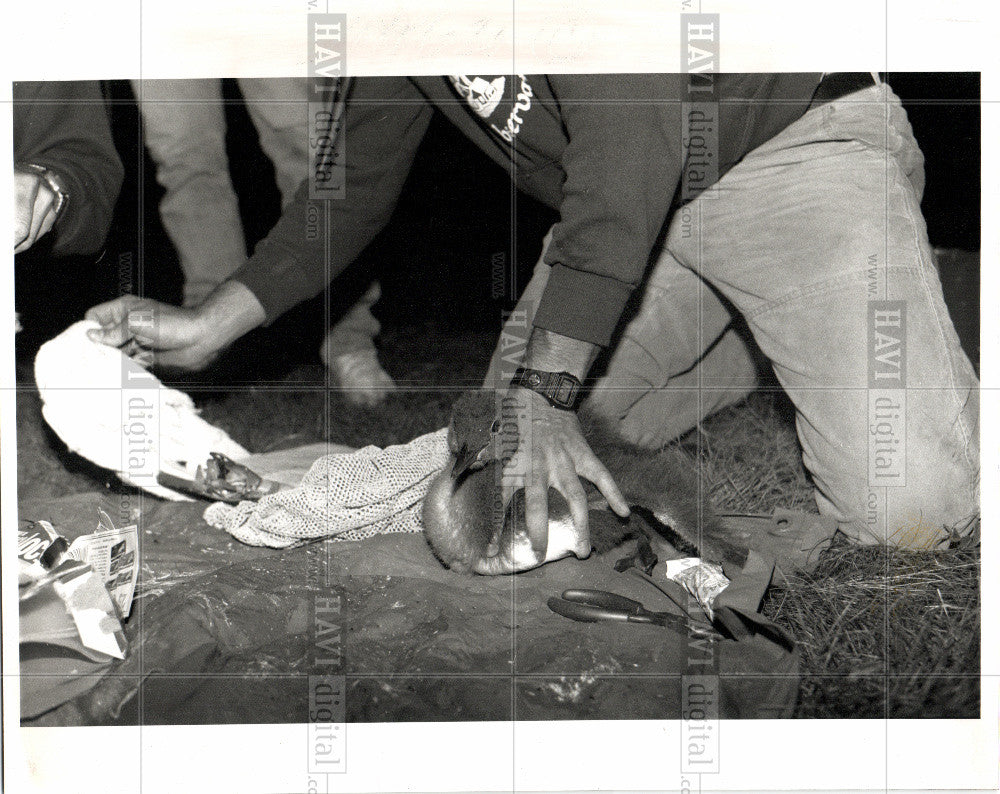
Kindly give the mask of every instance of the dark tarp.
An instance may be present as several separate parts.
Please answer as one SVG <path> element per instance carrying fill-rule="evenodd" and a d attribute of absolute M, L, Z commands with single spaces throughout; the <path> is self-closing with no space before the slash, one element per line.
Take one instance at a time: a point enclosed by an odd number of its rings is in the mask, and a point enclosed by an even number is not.
<path fill-rule="evenodd" d="M 455 574 L 440 567 L 420 534 L 383 535 L 355 543 L 329 541 L 284 551 L 247 547 L 202 522 L 203 503 L 169 503 L 145 497 L 140 528 L 141 568 L 136 602 L 127 623 L 129 658 L 118 663 L 90 690 L 24 725 L 295 723 L 308 722 L 309 676 L 344 676 L 346 722 L 384 721 L 593 719 L 677 719 L 681 713 L 681 675 L 718 675 L 718 705 L 723 718 L 764 718 L 791 715 L 798 686 L 798 657 L 764 639 L 707 643 L 666 628 L 645 625 L 575 623 L 548 610 L 546 600 L 568 588 L 606 589 L 629 596 L 656 610 L 670 609 L 670 602 L 648 584 L 611 568 L 621 549 L 583 561 L 564 560 L 512 577 L 483 577 Z M 97 520 L 98 493 L 20 504 L 20 518 L 47 518 L 70 538 L 93 530 Z"/>

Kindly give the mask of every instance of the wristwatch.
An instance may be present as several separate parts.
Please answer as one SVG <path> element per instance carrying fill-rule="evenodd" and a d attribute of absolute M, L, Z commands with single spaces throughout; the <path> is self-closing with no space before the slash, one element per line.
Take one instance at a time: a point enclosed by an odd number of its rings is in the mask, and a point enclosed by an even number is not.
<path fill-rule="evenodd" d="M 542 395 L 553 407 L 564 410 L 575 410 L 583 384 L 576 377 L 566 372 L 553 373 L 521 367 L 516 370 L 511 385 L 528 389 Z"/>
<path fill-rule="evenodd" d="M 56 196 L 56 202 L 53 208 L 53 211 L 57 220 L 65 209 L 70 197 L 70 195 L 62 179 L 58 174 L 43 166 L 31 163 L 17 165 L 21 170 L 36 174 L 43 179 Z"/>

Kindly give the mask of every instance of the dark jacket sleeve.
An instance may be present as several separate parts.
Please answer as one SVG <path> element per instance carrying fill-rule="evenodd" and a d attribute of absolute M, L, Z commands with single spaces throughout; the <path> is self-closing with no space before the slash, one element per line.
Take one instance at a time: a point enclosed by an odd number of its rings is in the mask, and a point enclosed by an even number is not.
<path fill-rule="evenodd" d="M 534 326 L 607 347 L 631 293 L 641 281 L 653 246 L 667 217 L 683 168 L 683 151 L 679 99 L 680 76 L 652 75 L 569 75 L 549 77 L 569 138 L 562 160 L 565 176 L 560 213 L 545 259 L 553 268 L 534 320 Z"/>
<path fill-rule="evenodd" d="M 387 223 L 399 197 L 415 153 L 427 129 L 433 108 L 407 78 L 356 78 L 348 97 L 345 112 L 345 198 L 309 201 L 309 180 L 305 180 L 271 232 L 257 247 L 246 263 L 231 277 L 247 286 L 263 305 L 269 323 L 296 304 L 314 296 L 353 261 Z"/>
<path fill-rule="evenodd" d="M 99 83 L 90 81 L 69 81 L 65 82 L 16 82 L 13 87 L 14 109 L 14 163 L 33 163 L 45 167 L 58 174 L 65 182 L 70 198 L 53 231 L 53 252 L 57 254 L 87 254 L 99 250 L 105 239 L 122 182 L 123 168 L 113 144 L 106 110 Z"/>

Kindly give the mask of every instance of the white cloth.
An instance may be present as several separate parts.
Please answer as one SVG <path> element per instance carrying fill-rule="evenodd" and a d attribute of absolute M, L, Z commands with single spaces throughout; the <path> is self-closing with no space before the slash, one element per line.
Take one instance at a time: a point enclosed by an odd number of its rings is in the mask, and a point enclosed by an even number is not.
<path fill-rule="evenodd" d="M 214 503 L 205 510 L 205 521 L 248 544 L 283 548 L 325 537 L 354 541 L 377 533 L 421 531 L 420 508 L 423 497 L 448 458 L 446 428 L 385 450 L 374 446 L 332 454 L 330 445 L 311 445 L 305 448 L 253 456 L 221 430 L 202 420 L 188 395 L 167 387 L 116 348 L 92 342 L 85 333 L 97 324 L 81 321 L 41 347 L 35 361 L 35 373 L 46 421 L 72 451 L 115 473 L 124 481 L 163 498 L 178 500 L 189 498 L 157 484 L 154 476 L 162 470 L 190 478 L 213 451 L 220 452 L 289 487 L 256 502 Z"/>
<path fill-rule="evenodd" d="M 117 348 L 91 341 L 86 332 L 98 324 L 82 320 L 42 346 L 35 359 L 35 379 L 43 402 L 42 413 L 48 424 L 72 451 L 117 474 L 124 481 L 166 499 L 185 500 L 189 497 L 157 484 L 156 476 L 161 470 L 192 478 L 198 465 L 206 461 L 213 450 L 243 461 L 249 453 L 220 429 L 201 419 L 189 395 L 167 387 Z"/>

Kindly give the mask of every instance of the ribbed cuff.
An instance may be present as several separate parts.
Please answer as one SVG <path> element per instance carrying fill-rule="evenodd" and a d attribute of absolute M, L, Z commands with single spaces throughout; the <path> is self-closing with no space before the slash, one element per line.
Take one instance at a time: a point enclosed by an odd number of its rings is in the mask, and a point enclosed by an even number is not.
<path fill-rule="evenodd" d="M 534 319 L 534 326 L 569 337 L 604 347 L 608 346 L 633 289 L 630 285 L 610 277 L 572 269 L 557 263 L 552 269 Z"/>
<path fill-rule="evenodd" d="M 239 281 L 252 291 L 266 312 L 266 319 L 263 325 L 267 326 L 291 308 L 315 294 L 315 280 L 306 273 L 297 259 L 277 246 L 267 246 L 266 241 L 259 245 L 253 256 L 230 276 L 230 280 Z"/>

